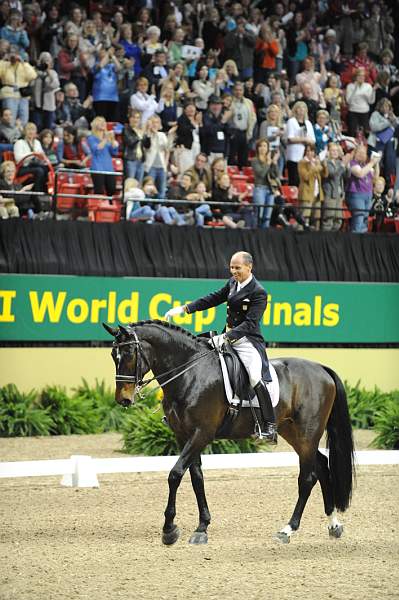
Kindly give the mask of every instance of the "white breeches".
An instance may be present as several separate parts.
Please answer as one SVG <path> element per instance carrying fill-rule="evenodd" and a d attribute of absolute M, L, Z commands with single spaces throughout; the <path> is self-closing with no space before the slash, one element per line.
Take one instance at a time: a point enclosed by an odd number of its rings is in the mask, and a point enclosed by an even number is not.
<path fill-rule="evenodd" d="M 256 349 L 246 337 L 243 337 L 233 343 L 234 350 L 236 351 L 245 367 L 248 374 L 251 386 L 254 387 L 262 378 L 262 360 L 260 355 Z"/>

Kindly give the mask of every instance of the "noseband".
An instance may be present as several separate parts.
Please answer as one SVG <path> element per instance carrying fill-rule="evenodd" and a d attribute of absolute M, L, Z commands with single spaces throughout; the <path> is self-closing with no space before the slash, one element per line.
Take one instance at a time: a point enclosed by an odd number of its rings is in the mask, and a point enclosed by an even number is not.
<path fill-rule="evenodd" d="M 115 379 L 116 383 L 130 383 L 134 384 L 140 388 L 143 383 L 142 364 L 144 359 L 148 366 L 148 362 L 144 354 L 143 350 L 142 345 L 135 331 L 132 331 L 133 339 L 129 341 L 120 343 L 114 342 L 113 344 L 113 348 L 118 348 L 122 346 L 134 346 L 136 350 L 136 366 L 134 375 L 122 375 L 117 372 Z"/>

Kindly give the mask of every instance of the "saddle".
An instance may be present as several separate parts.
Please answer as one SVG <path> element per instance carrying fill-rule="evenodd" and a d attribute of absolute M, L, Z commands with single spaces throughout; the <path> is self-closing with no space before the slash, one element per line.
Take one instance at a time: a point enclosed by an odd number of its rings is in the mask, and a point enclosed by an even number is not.
<path fill-rule="evenodd" d="M 242 402 L 252 400 L 256 395 L 250 384 L 247 372 L 243 364 L 238 355 L 234 350 L 233 345 L 226 344 L 223 351 L 223 356 L 226 366 L 233 394 L 233 397 L 241 399 L 237 406 L 228 405 L 224 419 L 220 427 L 216 433 L 216 438 L 223 438 L 228 436 L 237 417 L 242 407 Z M 213 331 L 200 334 L 197 336 L 209 339 L 218 333 Z"/>
<path fill-rule="evenodd" d="M 248 374 L 243 364 L 238 355 L 235 351 L 233 345 L 227 345 L 227 347 L 223 352 L 224 357 L 233 394 L 233 397 L 240 398 L 242 400 L 251 400 L 255 397 L 255 393 L 253 389 L 250 385 Z"/>

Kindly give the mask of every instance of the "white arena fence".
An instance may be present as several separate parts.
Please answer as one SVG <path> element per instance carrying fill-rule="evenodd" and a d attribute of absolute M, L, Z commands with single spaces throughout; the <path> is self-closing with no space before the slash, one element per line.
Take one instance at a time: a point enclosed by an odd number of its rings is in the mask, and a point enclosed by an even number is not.
<path fill-rule="evenodd" d="M 169 472 L 177 460 L 178 456 L 156 456 L 152 457 L 140 456 L 125 458 L 94 458 L 84 455 L 73 455 L 68 459 L 27 461 L 0 462 L 0 478 L 57 476 L 62 475 L 61 484 L 65 486 L 82 487 L 99 487 L 97 475 L 101 474 L 118 473 L 153 472 Z M 298 455 L 293 452 L 266 452 L 260 453 L 224 454 L 202 455 L 202 461 L 203 469 L 211 470 L 216 469 L 268 468 L 291 467 L 298 467 Z M 399 450 L 367 450 L 355 452 L 355 461 L 357 465 L 399 465 Z"/>

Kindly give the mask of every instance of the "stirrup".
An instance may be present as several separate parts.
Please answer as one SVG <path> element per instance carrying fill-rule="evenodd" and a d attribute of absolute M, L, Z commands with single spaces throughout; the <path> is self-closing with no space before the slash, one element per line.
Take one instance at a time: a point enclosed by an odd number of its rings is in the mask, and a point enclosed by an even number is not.
<path fill-rule="evenodd" d="M 277 432 L 277 428 L 275 424 L 268 422 L 261 428 L 260 424 L 256 422 L 255 429 L 255 434 L 258 439 L 266 441 L 273 445 L 277 445 L 277 438 L 278 440 Z"/>

